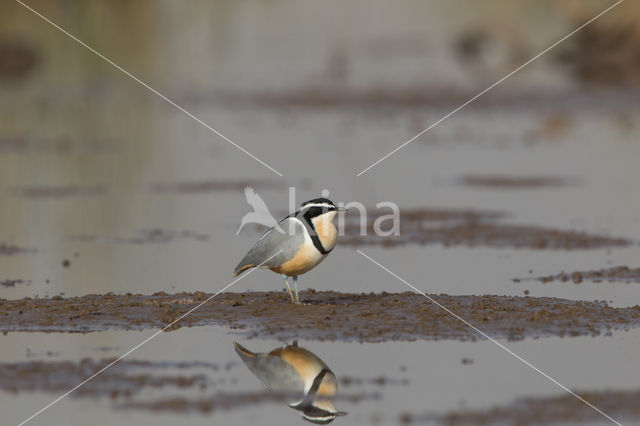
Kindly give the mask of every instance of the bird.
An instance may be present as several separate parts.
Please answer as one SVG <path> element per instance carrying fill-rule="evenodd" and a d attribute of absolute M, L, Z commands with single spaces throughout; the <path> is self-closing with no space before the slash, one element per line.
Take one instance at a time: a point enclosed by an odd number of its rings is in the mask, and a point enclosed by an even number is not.
<path fill-rule="evenodd" d="M 281 274 L 293 303 L 300 304 L 297 282 L 298 276 L 307 272 L 323 261 L 336 245 L 338 231 L 332 222 L 338 211 L 346 211 L 346 209 L 336 207 L 334 203 L 326 198 L 315 198 L 301 204 L 300 208 L 282 220 L 275 226 L 267 230 L 236 266 L 233 276 L 235 278 L 249 269 L 257 267 L 269 269 L 276 273 Z M 288 277 L 292 277 L 295 290 L 295 299 L 288 281 Z"/>
<path fill-rule="evenodd" d="M 237 236 L 247 223 L 256 223 L 264 225 L 268 227 L 277 227 L 281 233 L 282 232 L 273 216 L 271 214 L 266 204 L 260 196 L 255 192 L 251 186 L 247 186 L 244 190 L 245 197 L 248 204 L 252 206 L 254 211 L 248 213 L 243 216 L 241 223 L 236 233 Z"/>
<path fill-rule="evenodd" d="M 295 340 L 290 344 L 286 344 L 268 353 L 253 353 L 236 342 L 233 342 L 235 350 L 244 363 L 255 376 L 272 392 L 284 393 L 290 396 L 293 402 L 287 404 L 292 408 L 301 411 L 304 419 L 317 424 L 326 424 L 332 422 L 337 416 L 346 416 L 346 412 L 339 411 L 334 405 L 333 400 L 338 390 L 338 383 L 335 375 L 321 359 L 308 350 L 298 346 Z"/>

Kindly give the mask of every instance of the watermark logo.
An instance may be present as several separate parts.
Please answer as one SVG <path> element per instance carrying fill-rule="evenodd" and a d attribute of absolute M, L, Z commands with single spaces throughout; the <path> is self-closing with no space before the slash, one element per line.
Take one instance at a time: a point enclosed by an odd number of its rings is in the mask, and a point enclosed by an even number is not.
<path fill-rule="evenodd" d="M 241 223 L 236 233 L 237 236 L 246 224 L 259 224 L 270 228 L 275 227 L 280 233 L 284 232 L 279 226 L 276 220 L 270 212 L 264 200 L 255 192 L 251 186 L 247 186 L 244 190 L 246 201 L 253 209 L 253 211 L 246 214 L 242 218 Z"/>
<path fill-rule="evenodd" d="M 348 230 L 359 229 L 359 236 L 365 236 L 371 233 L 383 237 L 400 235 L 400 210 L 396 203 L 388 201 L 382 201 L 375 204 L 375 212 L 371 216 L 363 203 L 356 201 L 345 202 L 335 202 L 336 207 L 340 210 L 347 210 L 346 214 L 340 214 L 337 219 L 338 236 L 344 236 Z M 258 224 L 270 228 L 276 228 L 281 234 L 285 232 L 271 213 L 265 202 L 249 185 L 244 191 L 246 201 L 254 210 L 245 214 L 236 233 L 237 236 L 247 224 Z M 299 207 L 296 197 L 296 187 L 289 187 L 289 213 L 293 214 Z M 321 191 L 322 198 L 330 198 L 330 191 L 326 189 Z M 370 216 L 374 219 L 370 224 Z"/>

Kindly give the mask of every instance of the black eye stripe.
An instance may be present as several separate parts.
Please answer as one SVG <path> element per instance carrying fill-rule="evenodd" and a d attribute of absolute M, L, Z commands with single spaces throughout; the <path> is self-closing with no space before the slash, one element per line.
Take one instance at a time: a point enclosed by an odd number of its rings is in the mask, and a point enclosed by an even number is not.
<path fill-rule="evenodd" d="M 317 206 L 314 206 L 307 208 L 304 214 L 304 217 L 309 220 L 320 215 L 328 212 L 337 210 L 337 208 L 333 206 L 321 207 Z"/>
<path fill-rule="evenodd" d="M 309 232 L 312 241 L 314 245 L 318 251 L 323 254 L 327 254 L 332 250 L 326 250 L 322 244 L 316 232 L 315 228 L 313 224 L 312 219 L 317 216 L 327 212 L 329 209 L 318 207 L 310 207 L 304 212 L 303 217 L 307 225 L 307 229 Z"/>

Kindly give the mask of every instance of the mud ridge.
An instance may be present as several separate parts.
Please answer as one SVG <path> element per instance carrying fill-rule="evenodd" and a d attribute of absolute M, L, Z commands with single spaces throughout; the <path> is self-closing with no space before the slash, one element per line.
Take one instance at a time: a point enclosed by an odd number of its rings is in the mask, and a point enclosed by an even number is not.
<path fill-rule="evenodd" d="M 597 270 L 566 272 L 562 272 L 558 274 L 540 277 L 533 279 L 546 283 L 556 281 L 566 282 L 571 281 L 576 284 L 580 284 L 585 280 L 596 283 L 605 282 L 640 283 L 640 268 L 630 268 L 627 266 L 618 266 L 610 268 Z"/>
<path fill-rule="evenodd" d="M 541 398 L 521 398 L 508 405 L 494 407 L 487 409 L 454 411 L 439 415 L 422 415 L 402 414 L 399 419 L 401 424 L 438 423 L 449 426 L 507 424 L 523 426 L 549 424 L 581 424 L 607 420 L 602 415 L 572 395 L 567 394 L 561 396 Z M 640 390 L 623 391 L 576 391 L 578 395 L 618 421 L 624 422 L 628 420 L 632 422 L 640 417 Z"/>
<path fill-rule="evenodd" d="M 573 182 L 570 179 L 561 177 L 551 176 L 520 176 L 498 175 L 466 175 L 459 179 L 459 184 L 463 186 L 482 188 L 507 189 L 527 189 L 556 188 L 566 186 Z"/>
<path fill-rule="evenodd" d="M 32 253 L 36 250 L 25 248 L 10 244 L 4 243 L 0 243 L 0 256 L 10 256 L 18 254 Z"/>
<path fill-rule="evenodd" d="M 291 400 L 291 395 L 269 392 L 256 383 L 256 391 L 229 392 L 224 390 L 238 381 L 231 370 L 237 363 L 222 365 L 199 361 L 186 362 L 129 360 L 123 359 L 83 385 L 82 390 L 71 394 L 71 398 L 107 398 L 112 402 L 113 408 L 123 410 L 149 410 L 155 412 L 191 413 L 207 414 L 214 411 L 239 409 L 256 404 L 273 403 L 284 404 Z M 64 392 L 112 363 L 115 359 L 94 360 L 88 358 L 78 361 L 34 361 L 11 363 L 0 363 L 0 390 L 15 394 L 45 392 L 57 394 Z M 361 387 L 365 384 L 376 386 L 395 385 L 395 379 L 384 377 L 372 379 L 350 377 L 348 381 L 341 383 L 347 387 Z M 336 399 L 356 403 L 363 399 L 380 399 L 380 392 L 359 392 L 338 395 Z"/>
<path fill-rule="evenodd" d="M 144 229 L 137 232 L 136 235 L 129 237 L 113 237 L 85 234 L 75 235 L 70 238 L 76 241 L 95 243 L 120 244 L 151 244 L 166 243 L 183 240 L 206 241 L 210 239 L 210 235 L 189 230 L 182 230 L 178 231 L 172 230 L 166 230 L 159 228 Z"/>
<path fill-rule="evenodd" d="M 211 179 L 207 180 L 201 180 L 174 182 L 157 182 L 150 185 L 149 188 L 150 192 L 158 194 L 170 193 L 185 194 L 194 194 L 216 192 L 242 192 L 248 186 L 252 187 L 259 190 L 264 190 L 280 188 L 281 184 L 273 180 L 264 180 L 258 181 L 240 180 L 236 181 L 228 180 L 218 180 Z"/>
<path fill-rule="evenodd" d="M 78 197 L 100 196 L 107 193 L 107 189 L 105 185 L 85 186 L 69 185 L 71 186 L 34 186 L 14 188 L 11 191 L 13 195 L 29 198 L 55 198 Z"/>
<path fill-rule="evenodd" d="M 318 292 L 310 290 L 301 293 L 302 305 L 293 305 L 285 292 L 224 293 L 206 303 L 172 327 L 215 325 L 226 326 L 248 338 L 265 337 L 287 340 L 295 339 L 303 333 L 306 339 L 315 340 L 372 342 L 452 339 L 457 340 L 475 340 L 481 338 L 472 329 L 431 302 L 422 295 L 411 293 L 352 294 L 328 291 Z M 79 297 L 27 298 L 16 300 L 0 299 L 0 332 L 30 331 L 53 332 L 92 332 L 111 329 L 138 330 L 149 328 L 162 328 L 211 296 L 203 292 L 171 294 L 161 292 L 153 295 L 127 294 L 90 295 Z M 640 306 L 614 309 L 603 302 L 577 301 L 555 298 L 432 295 L 433 298 L 493 337 L 517 340 L 532 337 L 597 335 L 619 329 L 628 329 L 640 326 Z"/>

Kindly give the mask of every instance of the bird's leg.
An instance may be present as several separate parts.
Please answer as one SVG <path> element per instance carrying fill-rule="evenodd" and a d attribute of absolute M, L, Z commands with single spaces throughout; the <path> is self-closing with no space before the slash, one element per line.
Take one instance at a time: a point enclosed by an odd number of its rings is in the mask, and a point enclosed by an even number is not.
<path fill-rule="evenodd" d="M 295 291 L 296 303 L 300 304 L 299 296 L 298 291 L 297 281 L 298 277 L 296 274 L 294 277 L 293 275 L 293 279 L 294 287 Z"/>
<path fill-rule="evenodd" d="M 282 277 L 285 283 L 287 289 L 291 298 L 292 302 L 296 303 L 296 300 L 295 300 L 292 292 L 288 281 L 288 277 L 286 275 L 282 274 Z"/>
<path fill-rule="evenodd" d="M 284 350 L 288 347 L 297 347 L 298 345 L 298 341 L 296 340 L 292 340 L 291 343 L 285 342 L 282 346 L 282 350 Z"/>

